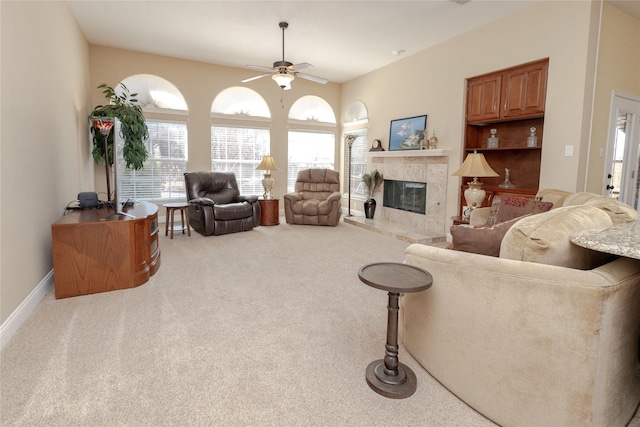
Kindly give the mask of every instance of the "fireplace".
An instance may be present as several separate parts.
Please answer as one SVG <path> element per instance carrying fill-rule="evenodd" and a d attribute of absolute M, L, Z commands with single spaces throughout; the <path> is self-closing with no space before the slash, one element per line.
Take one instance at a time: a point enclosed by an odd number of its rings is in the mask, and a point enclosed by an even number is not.
<path fill-rule="evenodd" d="M 395 209 L 422 214 L 426 214 L 427 184 L 423 182 L 404 181 L 394 180 L 389 180 L 385 179 L 383 193 L 383 206 Z"/>

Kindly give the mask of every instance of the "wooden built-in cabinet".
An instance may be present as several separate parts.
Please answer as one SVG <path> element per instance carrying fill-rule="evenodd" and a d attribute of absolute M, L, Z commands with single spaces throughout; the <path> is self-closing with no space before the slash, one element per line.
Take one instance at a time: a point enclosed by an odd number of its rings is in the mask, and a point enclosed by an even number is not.
<path fill-rule="evenodd" d="M 548 66 L 548 58 L 516 67 L 468 79 L 467 84 L 466 123 L 484 123 L 490 121 L 497 121 L 518 118 L 540 117 L 544 115 Z"/>
<path fill-rule="evenodd" d="M 500 176 L 493 178 L 480 178 L 487 193 L 484 206 L 489 205 L 495 193 L 512 194 L 524 197 L 532 197 L 538 190 L 540 177 L 541 153 L 544 136 L 544 119 L 548 66 L 548 58 L 507 69 L 467 79 L 467 88 L 464 149 L 465 155 L 476 150 L 483 153 L 488 163 Z M 491 129 L 496 129 L 499 142 L 498 148 L 488 149 L 487 144 Z M 527 140 L 531 127 L 535 127 L 538 143 L 536 147 L 527 147 Z M 510 182 L 516 186 L 512 189 L 505 189 L 498 186 L 505 181 L 505 168 L 510 169 Z M 464 204 L 463 193 L 472 177 L 464 177 L 462 185 L 460 213 Z"/>
<path fill-rule="evenodd" d="M 160 265 L 160 251 L 158 239 L 158 209 L 156 205 L 145 202 L 140 202 L 133 207 L 123 209 L 131 216 L 121 215 L 110 215 L 114 211 L 110 209 L 90 209 L 71 211 L 52 225 L 52 237 L 55 292 L 56 299 L 135 287 L 145 283 L 156 273 Z"/>

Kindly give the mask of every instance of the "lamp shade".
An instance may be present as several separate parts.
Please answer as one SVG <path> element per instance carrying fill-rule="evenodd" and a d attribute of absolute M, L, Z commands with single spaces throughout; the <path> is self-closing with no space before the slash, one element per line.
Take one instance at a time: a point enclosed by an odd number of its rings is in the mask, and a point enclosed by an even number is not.
<path fill-rule="evenodd" d="M 359 136 L 351 134 L 346 134 L 345 136 L 345 140 L 348 146 L 351 147 L 354 142 L 357 138 Z"/>
<path fill-rule="evenodd" d="M 294 76 L 285 72 L 283 73 L 272 74 L 272 78 L 282 89 L 287 90 L 291 89 L 291 87 L 290 83 L 294 80 Z"/>
<path fill-rule="evenodd" d="M 265 155 L 260 163 L 256 168 L 256 170 L 278 171 L 280 170 L 277 165 L 274 158 L 270 155 Z"/>
<path fill-rule="evenodd" d="M 483 154 L 475 151 L 466 157 L 463 163 L 456 171 L 452 173 L 453 176 L 472 177 L 495 177 L 499 176 L 488 164 Z"/>

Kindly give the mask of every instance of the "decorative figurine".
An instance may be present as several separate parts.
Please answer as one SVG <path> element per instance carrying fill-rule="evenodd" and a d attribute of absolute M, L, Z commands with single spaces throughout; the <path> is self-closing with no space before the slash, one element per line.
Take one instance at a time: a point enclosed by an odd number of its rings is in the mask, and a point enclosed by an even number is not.
<path fill-rule="evenodd" d="M 432 130 L 432 136 L 429 138 L 428 143 L 428 149 L 436 149 L 438 144 L 438 140 L 436 136 L 435 135 L 435 130 Z"/>
<path fill-rule="evenodd" d="M 490 132 L 491 132 L 491 136 L 487 139 L 487 148 L 490 149 L 494 149 L 498 148 L 499 140 L 496 135 L 497 133 L 497 129 L 491 129 Z"/>
<path fill-rule="evenodd" d="M 516 186 L 510 182 L 510 169 L 506 168 L 505 169 L 505 181 L 498 186 L 501 188 L 513 188 Z"/>

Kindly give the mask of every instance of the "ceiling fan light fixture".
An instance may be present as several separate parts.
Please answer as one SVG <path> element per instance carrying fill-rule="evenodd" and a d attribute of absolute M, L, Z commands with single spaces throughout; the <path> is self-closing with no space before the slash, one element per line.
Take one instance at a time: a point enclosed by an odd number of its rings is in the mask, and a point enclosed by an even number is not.
<path fill-rule="evenodd" d="M 285 73 L 279 73 L 272 75 L 272 78 L 282 89 L 287 90 L 291 89 L 291 85 L 290 84 L 294 79 L 295 77 L 293 75 Z"/>

